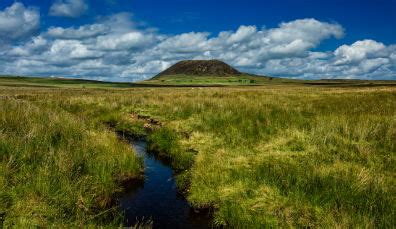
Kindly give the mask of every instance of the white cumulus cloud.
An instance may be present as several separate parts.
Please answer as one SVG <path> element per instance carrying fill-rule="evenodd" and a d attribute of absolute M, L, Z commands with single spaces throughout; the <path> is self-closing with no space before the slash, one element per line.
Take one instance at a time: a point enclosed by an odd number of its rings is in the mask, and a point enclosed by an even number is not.
<path fill-rule="evenodd" d="M 25 7 L 22 3 L 17 2 L 10 6 L 6 8 L 2 11 L 0 11 L 0 40 L 12 40 L 17 39 L 24 38 L 31 35 L 39 29 L 40 23 L 40 14 L 38 10 L 34 8 L 29 7 Z"/>
<path fill-rule="evenodd" d="M 88 5 L 83 1 L 85 0 L 57 0 L 51 5 L 49 13 L 52 16 L 64 17 L 68 17 L 75 18 L 80 16 L 85 13 L 88 8 Z"/>
<path fill-rule="evenodd" d="M 385 45 L 379 42 L 372 40 L 364 40 L 355 42 L 351 45 L 343 45 L 335 50 L 335 54 L 337 58 L 336 64 L 344 64 L 357 63 L 366 59 L 367 58 L 371 59 L 376 57 L 387 56 L 387 51 Z"/>
<path fill-rule="evenodd" d="M 118 35 L 114 35 L 98 36 L 97 41 L 96 48 L 102 50 L 109 50 L 107 51 L 116 50 L 121 50 L 137 48 L 141 48 L 150 43 L 153 39 L 152 35 L 143 34 L 143 33 L 135 31 L 131 32 L 129 32 L 124 34 Z"/>
<path fill-rule="evenodd" d="M 87 59 L 96 58 L 100 56 L 101 54 L 92 50 L 89 50 L 87 46 L 83 44 L 79 41 L 73 40 L 55 40 L 47 52 L 48 56 L 61 58 L 62 59 Z"/>
<path fill-rule="evenodd" d="M 94 24 L 90 25 L 87 25 L 81 26 L 78 28 L 69 28 L 55 27 L 51 27 L 49 28 L 47 33 L 54 38 L 65 39 L 83 39 L 93 37 L 97 37 L 98 35 L 102 35 L 109 31 L 109 27 L 105 25 L 101 24 Z"/>

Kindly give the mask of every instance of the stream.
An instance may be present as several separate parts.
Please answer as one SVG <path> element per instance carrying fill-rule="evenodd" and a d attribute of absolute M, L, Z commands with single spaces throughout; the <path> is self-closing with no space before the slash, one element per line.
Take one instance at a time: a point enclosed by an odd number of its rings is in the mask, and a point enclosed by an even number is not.
<path fill-rule="evenodd" d="M 151 220 L 154 228 L 211 228 L 211 218 L 207 212 L 203 213 L 195 212 L 184 197 L 178 193 L 173 173 L 172 168 L 168 165 L 147 152 L 146 140 L 136 140 L 131 143 L 137 154 L 144 158 L 145 174 L 145 178 L 143 184 L 129 191 L 120 198 L 120 206 L 125 216 L 125 226 L 132 226 L 138 223 L 143 223 Z"/>

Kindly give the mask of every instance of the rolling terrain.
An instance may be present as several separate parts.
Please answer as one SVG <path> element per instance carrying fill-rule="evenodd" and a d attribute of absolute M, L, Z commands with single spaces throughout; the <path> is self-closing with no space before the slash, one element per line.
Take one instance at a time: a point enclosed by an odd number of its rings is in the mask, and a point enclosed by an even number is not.
<path fill-rule="evenodd" d="M 220 226 L 260 228 L 265 227 L 347 227 L 392 228 L 395 224 L 395 210 L 396 110 L 396 88 L 393 81 L 354 81 L 342 80 L 300 81 L 264 78 L 261 85 L 252 86 L 222 85 L 208 85 L 196 83 L 187 87 L 176 87 L 183 82 L 172 82 L 172 86 L 154 85 L 124 84 L 77 80 L 0 77 L 0 199 L 0 220 L 5 227 L 50 226 L 122 226 L 122 214 L 116 211 L 114 197 L 124 191 L 124 182 L 142 178 L 143 164 L 126 142 L 117 138 L 115 132 L 147 138 L 148 148 L 160 156 L 168 159 L 175 172 L 178 187 L 194 208 L 212 209 L 215 225 Z M 146 118 L 160 123 L 161 128 L 149 128 Z M 224 76 L 213 79 L 220 81 Z"/>
<path fill-rule="evenodd" d="M 133 84 L 141 87 L 149 85 L 154 86 L 238 86 L 276 85 L 288 84 L 291 85 L 305 85 L 328 86 L 366 86 L 396 86 L 396 81 L 386 80 L 359 80 L 337 79 L 305 80 L 274 77 L 266 76 L 262 76 L 240 72 L 224 62 L 216 60 L 185 60 L 177 63 L 150 79 Z"/>

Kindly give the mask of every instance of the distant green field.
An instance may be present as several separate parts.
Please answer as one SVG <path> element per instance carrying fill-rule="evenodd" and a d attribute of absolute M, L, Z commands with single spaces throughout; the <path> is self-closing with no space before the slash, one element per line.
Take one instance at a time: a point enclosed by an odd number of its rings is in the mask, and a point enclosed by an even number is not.
<path fill-rule="evenodd" d="M 66 78 L 50 78 L 11 76 L 0 76 L 0 86 L 17 87 L 38 87 L 69 88 L 129 88 L 133 87 L 162 86 L 166 87 L 169 86 L 221 86 L 249 86 L 272 85 L 321 86 L 327 87 L 328 86 L 332 87 L 336 86 L 340 87 L 363 86 L 396 86 L 396 81 L 387 80 L 303 80 L 251 75 L 245 74 L 237 76 L 224 76 L 220 77 L 214 76 L 197 76 L 179 75 L 155 77 L 144 81 L 125 83 L 89 80 Z"/>
<path fill-rule="evenodd" d="M 168 158 L 172 167 L 178 170 L 177 184 L 193 207 L 213 209 L 215 225 L 236 228 L 300 227 L 345 228 L 394 228 L 396 216 L 396 166 L 396 92 L 395 81 L 334 80 L 304 81 L 262 78 L 251 84 L 249 76 L 223 78 L 197 77 L 178 76 L 161 82 L 161 78 L 136 84 L 98 82 L 80 80 L 0 77 L 0 227 L 116 227 L 122 225 L 122 219 L 114 206 L 114 196 L 123 190 L 122 181 L 141 177 L 143 164 L 126 142 L 117 139 L 115 131 L 141 136 L 147 134 L 148 147 Z M 143 121 L 135 118 L 140 115 L 158 120 L 162 127 L 146 134 Z"/>
<path fill-rule="evenodd" d="M 0 76 L 0 86 L 19 87 L 53 87 L 60 88 L 58 87 L 77 88 L 99 88 L 97 87 L 106 88 L 122 88 L 129 87 L 132 85 L 129 83 L 123 83 L 105 82 L 99 81 L 78 79 L 66 78 L 52 78 L 26 77 L 18 76 L 20 77 L 10 76 Z"/>

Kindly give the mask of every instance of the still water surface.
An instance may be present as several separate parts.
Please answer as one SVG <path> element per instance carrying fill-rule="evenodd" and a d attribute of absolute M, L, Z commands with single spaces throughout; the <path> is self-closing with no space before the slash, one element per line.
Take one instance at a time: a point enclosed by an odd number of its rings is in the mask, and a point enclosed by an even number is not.
<path fill-rule="evenodd" d="M 144 158 L 145 172 L 145 178 L 144 182 L 141 186 L 129 191 L 120 199 L 121 209 L 125 215 L 125 226 L 132 226 L 139 222 L 140 223 L 152 220 L 154 228 L 210 228 L 211 223 L 210 216 L 206 213 L 197 213 L 192 209 L 186 199 L 177 192 L 176 185 L 171 167 L 157 159 L 152 155 L 147 153 L 146 141 L 142 140 L 132 141 L 132 146 L 138 154 Z"/>

